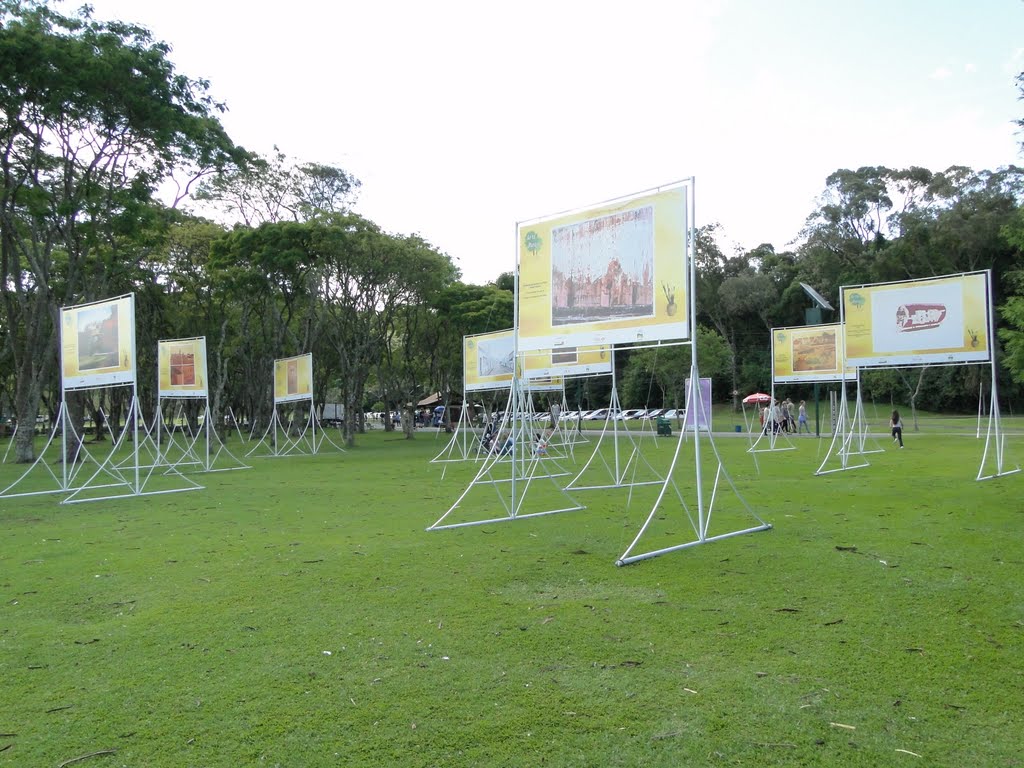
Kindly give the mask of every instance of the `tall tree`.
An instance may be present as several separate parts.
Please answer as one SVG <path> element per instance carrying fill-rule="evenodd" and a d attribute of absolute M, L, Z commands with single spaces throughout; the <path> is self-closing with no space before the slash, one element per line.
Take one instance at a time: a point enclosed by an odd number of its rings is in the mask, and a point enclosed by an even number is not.
<path fill-rule="evenodd" d="M 200 184 L 196 198 L 211 204 L 225 213 L 230 220 L 252 227 L 265 223 L 309 220 L 321 215 L 348 212 L 361 184 L 359 180 L 341 168 L 319 163 L 295 161 L 275 147 L 272 156 L 259 158 L 248 164 L 208 178 Z"/>
<path fill-rule="evenodd" d="M 441 332 L 433 349 L 432 378 L 446 402 L 451 402 L 454 396 L 463 394 L 463 336 L 495 331 L 513 327 L 514 296 L 511 290 L 505 290 L 492 285 L 469 285 L 457 282 L 442 290 L 436 299 L 435 306 Z"/>
<path fill-rule="evenodd" d="M 168 58 L 169 46 L 153 40 L 148 30 L 132 24 L 94 21 L 87 6 L 73 16 L 63 16 L 46 5 L 28 0 L 0 1 L 0 225 L 0 301 L 13 338 L 12 355 L 16 378 L 16 409 L 21 423 L 34 423 L 43 384 L 56 368 L 56 322 L 59 306 L 100 297 L 91 287 L 87 268 L 89 257 L 148 202 L 156 186 L 176 169 L 188 168 L 196 176 L 211 168 L 244 163 L 247 155 L 230 141 L 216 116 L 224 108 L 209 96 L 206 82 L 178 74 Z M 32 460 L 31 430 L 24 430 L 15 447 L 18 461 Z"/>

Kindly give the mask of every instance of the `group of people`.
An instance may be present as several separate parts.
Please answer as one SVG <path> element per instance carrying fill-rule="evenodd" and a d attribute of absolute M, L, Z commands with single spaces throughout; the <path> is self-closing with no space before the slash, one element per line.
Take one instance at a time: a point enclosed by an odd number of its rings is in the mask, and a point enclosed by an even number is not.
<path fill-rule="evenodd" d="M 810 433 L 805 401 L 801 400 L 797 407 L 789 397 L 781 402 L 777 399 L 762 406 L 760 413 L 761 430 L 764 434 L 785 432 L 790 433 Z"/>
<path fill-rule="evenodd" d="M 501 432 L 501 414 L 495 413 L 486 423 L 481 439 L 481 444 L 484 452 L 505 455 L 510 453 L 513 447 L 514 431 Z M 532 442 L 532 452 L 538 456 L 547 456 L 549 437 L 544 429 L 540 432 L 535 432 Z"/>
<path fill-rule="evenodd" d="M 760 413 L 761 426 L 763 433 L 767 435 L 771 431 L 777 434 L 781 432 L 810 433 L 805 401 L 801 400 L 798 407 L 794 408 L 794 403 L 787 397 L 786 400 L 770 402 L 762 406 Z M 903 426 L 899 411 L 894 409 L 891 414 L 890 423 L 891 436 L 899 448 L 903 448 Z M 794 419 L 794 409 L 797 415 Z"/>

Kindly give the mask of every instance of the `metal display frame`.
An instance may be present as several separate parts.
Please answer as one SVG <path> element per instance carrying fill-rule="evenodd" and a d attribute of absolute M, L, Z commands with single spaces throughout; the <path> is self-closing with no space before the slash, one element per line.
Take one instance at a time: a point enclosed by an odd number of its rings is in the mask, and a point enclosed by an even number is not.
<path fill-rule="evenodd" d="M 0 492 L 0 498 L 51 493 L 67 493 L 61 504 L 91 502 L 138 496 L 157 495 L 204 489 L 201 485 L 186 477 L 174 467 L 160 466 L 156 461 L 146 464 L 140 462 L 140 424 L 145 430 L 137 388 L 137 361 L 134 294 L 124 294 L 116 297 L 60 308 L 61 400 L 57 419 L 50 437 L 34 463 L 12 485 Z M 67 405 L 67 392 L 88 392 L 122 387 L 130 388 L 131 395 L 125 425 L 103 461 L 97 461 L 86 449 L 83 435 L 79 434 L 72 422 Z M 115 364 L 82 366 L 80 328 L 74 328 L 75 337 L 65 339 L 66 329 L 76 324 L 80 315 L 105 304 L 126 305 L 128 315 L 123 324 L 128 336 L 126 340 L 121 339 L 122 321 L 119 312 L 109 315 L 118 329 L 115 339 Z M 44 467 L 57 487 L 33 492 L 11 493 L 16 487 L 40 466 Z M 47 452 L 60 432 L 61 470 L 59 477 L 46 462 Z M 161 478 L 172 478 L 183 483 L 185 487 L 152 489 L 146 488 L 159 467 Z M 121 460 L 116 458 L 130 434 L 131 452 Z M 80 481 L 89 463 L 96 465 L 92 474 Z M 111 491 L 97 497 L 89 494 L 109 489 L 122 489 L 119 493 Z M 72 467 L 68 466 L 69 448 L 74 448 Z M 122 344 L 125 340 L 127 361 L 121 357 Z"/>
<path fill-rule="evenodd" d="M 665 477 L 647 459 L 633 434 L 618 417 L 622 410 L 617 388 L 617 379 L 614 362 L 615 348 L 611 350 L 612 362 L 611 378 L 612 382 L 608 408 L 602 429 L 590 456 L 566 488 L 573 490 L 598 490 L 616 488 L 629 488 L 664 483 Z M 629 480 L 630 472 L 635 479 L 641 461 L 655 477 L 649 479 Z M 613 467 L 602 449 L 611 425 L 612 457 Z M 597 475 L 602 480 L 592 480 L 585 484 L 584 476 L 595 477 L 591 468 L 596 468 Z M 620 443 L 619 432 L 624 432 L 624 438 Z M 648 433 L 642 430 L 641 439 Z M 622 458 L 627 451 L 629 456 Z"/>
<path fill-rule="evenodd" d="M 687 429 L 681 430 L 665 480 L 649 513 L 634 538 L 615 562 L 618 567 L 689 548 L 746 534 L 770 530 L 772 526 L 760 517 L 742 496 L 726 469 L 716 445 L 713 431 L 701 429 L 699 425 L 700 419 L 694 418 Z M 699 414 L 704 411 L 696 338 L 696 261 L 695 257 L 696 237 L 694 190 L 695 178 L 687 179 L 689 186 L 686 249 L 684 256 L 689 283 L 686 310 L 689 314 L 691 335 L 685 343 L 691 345 L 691 360 L 690 381 L 686 401 L 696 407 Z M 692 527 L 694 539 L 645 551 L 639 551 L 642 540 L 661 510 L 670 488 Z M 689 505 L 674 478 L 682 446 L 688 443 L 687 436 L 693 437 L 695 498 L 693 506 Z M 727 491 L 739 505 L 738 513 L 745 518 L 753 518 L 758 523 L 741 529 L 719 531 L 711 526 L 716 519 L 716 501 L 720 512 L 723 505 L 722 496 Z M 710 489 L 706 489 L 702 463 L 702 443 L 706 440 L 716 463 L 716 468 Z"/>
<path fill-rule="evenodd" d="M 275 380 L 273 393 L 273 412 L 270 420 L 262 435 L 244 457 L 271 457 L 275 458 L 297 455 L 318 455 L 326 441 L 338 452 L 345 453 L 345 449 L 335 443 L 327 434 L 320 423 L 316 412 L 312 374 L 312 353 L 274 359 Z M 309 356 L 309 393 L 277 395 L 276 375 L 279 364 Z M 309 411 L 301 422 L 301 431 L 293 437 L 292 432 L 296 425 L 295 412 L 303 407 Z M 281 414 L 283 409 L 291 409 L 287 423 L 282 418 Z"/>
<path fill-rule="evenodd" d="M 907 284 L 923 285 L 933 281 L 947 281 L 984 275 L 986 339 L 987 359 L 977 359 L 978 352 L 964 353 L 959 360 L 957 353 L 927 352 L 923 354 L 908 354 L 903 358 L 893 354 L 893 360 L 878 364 L 857 366 L 857 395 L 853 415 L 849 415 L 849 406 L 844 378 L 842 389 L 838 422 L 829 452 L 816 474 L 824 474 L 869 466 L 866 460 L 852 466 L 848 458 L 859 453 L 851 447 L 859 439 L 862 456 L 866 426 L 859 386 L 860 369 L 882 370 L 900 368 L 941 367 L 975 365 L 989 365 L 991 377 L 990 402 L 984 447 L 975 480 L 980 481 L 1020 473 L 1021 467 L 1016 464 L 1010 465 L 1006 455 L 1006 435 L 1003 429 L 998 397 L 998 383 L 997 362 L 993 346 L 995 335 L 992 270 L 988 269 L 903 281 L 842 286 L 840 290 L 840 321 L 846 327 L 846 293 L 867 289 L 876 289 Z M 835 455 L 841 461 L 838 468 L 827 470 L 823 469 Z M 850 357 L 849 350 L 850 334 L 845 333 L 847 348 L 845 357 L 849 365 Z M 991 457 L 994 466 L 987 469 Z"/>
<path fill-rule="evenodd" d="M 673 456 L 660 491 L 648 516 L 631 543 L 614 563 L 620 566 L 713 541 L 772 528 L 748 506 L 726 471 L 714 441 L 713 432 L 699 428 L 700 419 L 692 419 L 690 429 L 680 433 Z M 511 473 L 491 485 L 497 490 L 509 489 L 509 493 L 498 492 L 504 515 L 480 519 L 483 514 L 468 522 L 447 523 L 446 519 L 460 506 L 470 491 L 497 465 L 494 461 L 485 462 L 474 480 L 446 513 L 427 530 L 502 522 L 583 509 L 564 488 L 556 486 L 567 506 L 524 513 L 523 506 L 534 479 L 534 473 L 540 460 L 530 449 L 524 438 L 532 426 L 528 423 L 527 386 L 518 374 L 513 376 L 511 395 L 512 413 L 507 413 L 503 426 L 512 426 L 512 439 L 509 446 Z M 680 255 L 685 289 L 686 325 L 692 352 L 690 377 L 693 390 L 688 399 L 700 412 L 704 411 L 695 339 L 696 317 L 695 285 L 696 281 L 694 251 L 696 244 L 694 192 L 695 180 L 690 178 L 648 191 L 652 196 L 661 190 L 685 186 L 685 208 L 680 241 L 683 245 Z M 641 543 L 660 509 L 669 488 L 673 488 L 692 525 L 695 539 L 642 552 Z M 720 533 L 713 531 L 711 527 L 716 505 L 725 489 L 726 485 L 739 502 L 744 513 L 756 519 L 757 525 Z M 685 437 L 691 429 L 696 457 L 694 464 L 696 487 L 695 509 L 688 506 L 673 477 Z M 717 464 L 710 498 L 705 497 L 701 460 L 701 443 L 708 441 Z M 519 358 L 520 269 L 517 262 L 515 273 L 515 359 Z M 646 330 L 637 330 L 635 341 L 643 341 L 653 335 Z M 521 223 L 516 224 L 516 255 L 520 254 Z M 546 346 L 533 337 L 529 347 L 534 350 Z M 598 337 L 593 343 L 606 343 Z"/>
<path fill-rule="evenodd" d="M 203 472 L 226 471 L 251 468 L 235 456 L 221 439 L 214 423 L 209 403 L 208 374 L 208 361 L 206 357 L 206 336 L 158 340 L 157 407 L 154 427 L 155 435 L 155 462 L 172 467 L 199 466 Z M 171 360 L 167 360 L 167 387 L 164 386 L 164 347 L 170 352 L 171 345 L 182 345 L 193 342 L 193 353 L 201 356 L 201 364 L 193 360 L 193 365 L 202 374 L 191 385 L 178 386 L 173 384 L 170 370 Z M 198 417 L 203 423 L 193 432 L 186 420 L 188 438 L 184 441 L 184 445 L 179 444 L 175 423 L 182 419 L 184 409 L 183 402 L 197 401 L 201 403 L 201 412 Z M 171 417 L 172 430 L 165 430 L 164 401 L 176 402 L 177 410 Z M 232 465 L 219 467 L 215 466 L 220 457 L 225 454 L 231 459 Z M 202 438 L 203 442 L 201 454 L 196 448 Z M 217 449 L 211 454 L 211 448 L 215 444 Z M 169 437 L 164 440 L 165 431 Z M 233 412 L 230 417 L 234 421 Z"/>

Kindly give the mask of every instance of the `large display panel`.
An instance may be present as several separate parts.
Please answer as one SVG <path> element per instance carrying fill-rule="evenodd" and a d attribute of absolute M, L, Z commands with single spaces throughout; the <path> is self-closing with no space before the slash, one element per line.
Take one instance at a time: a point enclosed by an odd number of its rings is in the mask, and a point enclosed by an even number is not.
<path fill-rule="evenodd" d="M 687 186 L 680 184 L 560 215 L 517 225 L 519 256 L 519 350 L 529 350 L 688 338 L 689 334 L 687 304 Z"/>
<path fill-rule="evenodd" d="M 164 398 L 199 398 L 208 396 L 207 366 L 205 337 L 185 339 L 162 340 L 158 342 L 158 395 Z"/>
<path fill-rule="evenodd" d="M 129 384 L 136 382 L 135 326 L 134 319 L 134 295 L 128 295 L 93 303 L 61 308 L 61 360 L 62 386 L 66 390 Z"/>
<path fill-rule="evenodd" d="M 312 399 L 312 354 L 306 354 L 274 361 L 274 404 L 299 400 Z"/>
<path fill-rule="evenodd" d="M 845 377 L 843 369 L 844 351 L 844 326 L 838 323 L 807 326 L 774 328 L 771 333 L 772 343 L 773 381 L 777 383 L 828 382 L 856 378 L 856 369 L 846 365 Z"/>
<path fill-rule="evenodd" d="M 610 374 L 612 370 L 612 349 L 608 346 L 589 346 L 587 347 L 566 347 L 555 350 L 534 350 L 523 353 L 522 356 L 525 360 L 525 374 L 528 379 Z"/>
<path fill-rule="evenodd" d="M 990 316 L 989 271 L 936 278 L 859 286 L 845 286 L 841 289 L 845 327 L 847 364 L 859 367 L 978 362 L 990 360 L 989 320 Z"/>
<path fill-rule="evenodd" d="M 466 391 L 510 388 L 514 371 L 515 343 L 513 330 L 509 329 L 490 333 L 464 336 L 464 387 Z"/>
<path fill-rule="evenodd" d="M 527 389 L 533 392 L 552 391 L 561 391 L 564 387 L 564 378 L 556 376 L 539 376 L 529 378 L 526 384 Z"/>
<path fill-rule="evenodd" d="M 611 347 L 607 346 L 561 348 L 557 350 L 533 350 L 519 355 L 526 365 L 520 364 L 517 369 L 521 377 L 529 379 L 531 389 L 537 390 L 545 385 L 544 379 L 553 388 L 561 388 L 563 377 L 606 374 L 611 372 Z M 515 342 L 513 329 L 464 337 L 464 385 L 466 391 L 471 391 L 507 388 L 511 386 L 514 368 Z"/>

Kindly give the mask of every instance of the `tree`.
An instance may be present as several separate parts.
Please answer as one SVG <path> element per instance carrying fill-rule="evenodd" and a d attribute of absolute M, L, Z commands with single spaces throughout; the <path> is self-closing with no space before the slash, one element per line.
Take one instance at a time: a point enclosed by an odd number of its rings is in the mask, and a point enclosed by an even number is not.
<path fill-rule="evenodd" d="M 133 218 L 150 199 L 157 184 L 184 168 L 195 178 L 211 169 L 246 163 L 247 155 L 230 141 L 216 116 L 224 107 L 209 97 L 207 83 L 178 74 L 168 57 L 169 46 L 154 41 L 146 29 L 123 22 L 96 22 L 87 7 L 68 17 L 31 0 L 4 0 L 0 5 L 0 229 L 0 302 L 14 341 L 11 350 L 16 379 L 16 409 L 21 423 L 34 423 L 44 383 L 56 368 L 56 319 L 60 306 L 100 297 L 90 283 L 87 260 L 121 229 L 130 231 Z M 33 459 L 30 429 L 17 441 L 17 461 Z"/>
<path fill-rule="evenodd" d="M 510 292 L 514 292 L 515 288 L 515 276 L 513 272 L 503 272 L 491 283 L 498 289 Z"/>
<path fill-rule="evenodd" d="M 1000 314 L 1007 326 L 998 330 L 998 334 L 1005 346 L 1004 363 L 1013 380 L 1019 384 L 1024 384 L 1024 269 L 1022 264 L 1018 269 L 1007 274 L 1005 278 L 1010 294 L 1003 305 L 999 307 Z M 1016 250 L 1018 255 L 1018 265 L 1021 256 L 1024 252 L 1024 207 L 1017 211 L 1015 219 L 1003 228 L 1003 235 Z"/>
<path fill-rule="evenodd" d="M 413 419 L 415 402 L 428 390 L 435 367 L 438 349 L 443 337 L 450 335 L 451 331 L 436 313 L 437 300 L 458 275 L 458 271 L 448 256 L 440 253 L 418 236 L 394 237 L 387 256 L 391 269 L 387 297 L 377 316 L 381 322 L 382 352 L 378 376 L 387 399 L 405 410 L 403 426 L 406 437 L 410 439 L 414 436 Z"/>
<path fill-rule="evenodd" d="M 498 288 L 494 284 L 482 286 L 455 282 L 441 291 L 435 302 L 436 311 L 441 331 L 435 349 L 433 380 L 439 392 L 450 402 L 454 394 L 463 392 L 463 340 L 465 336 L 512 328 L 514 311 L 514 297 L 512 292 Z"/>
<path fill-rule="evenodd" d="M 681 408 L 685 406 L 686 389 L 685 382 L 691 371 L 691 346 L 683 344 L 653 348 L 645 348 L 631 351 L 622 374 L 622 402 L 631 407 L 651 406 L 651 402 L 656 399 L 663 407 Z M 701 377 L 719 380 L 723 375 L 728 376 L 731 366 L 731 354 L 727 343 L 717 331 L 699 325 L 696 332 L 698 361 Z M 657 388 L 658 398 L 651 398 L 651 387 Z"/>
<path fill-rule="evenodd" d="M 720 296 L 720 289 L 724 282 L 742 273 L 749 265 L 744 257 L 726 258 L 715 240 L 720 225 L 713 224 L 697 229 L 695 254 L 696 262 L 696 279 L 695 300 L 697 304 L 698 322 L 702 321 L 715 328 L 726 343 L 730 352 L 729 376 L 731 380 L 732 392 L 736 392 L 738 387 L 738 371 L 740 360 L 740 336 L 745 318 L 732 315 Z M 739 398 L 734 394 L 734 408 L 739 410 Z"/>
<path fill-rule="evenodd" d="M 247 164 L 209 178 L 202 182 L 196 196 L 197 200 L 208 202 L 228 215 L 229 219 L 254 227 L 264 223 L 275 223 L 289 221 L 305 221 L 327 214 L 344 213 L 349 210 L 360 186 L 359 180 L 341 168 L 320 163 L 296 162 L 275 147 L 270 158 L 258 158 Z"/>
<path fill-rule="evenodd" d="M 1022 72 L 1017 75 L 1016 80 L 1020 94 L 1019 99 L 1024 99 L 1024 72 Z M 1024 132 L 1024 117 L 1015 121 L 1020 131 Z M 1024 139 L 1021 140 L 1021 152 L 1024 153 Z"/>

